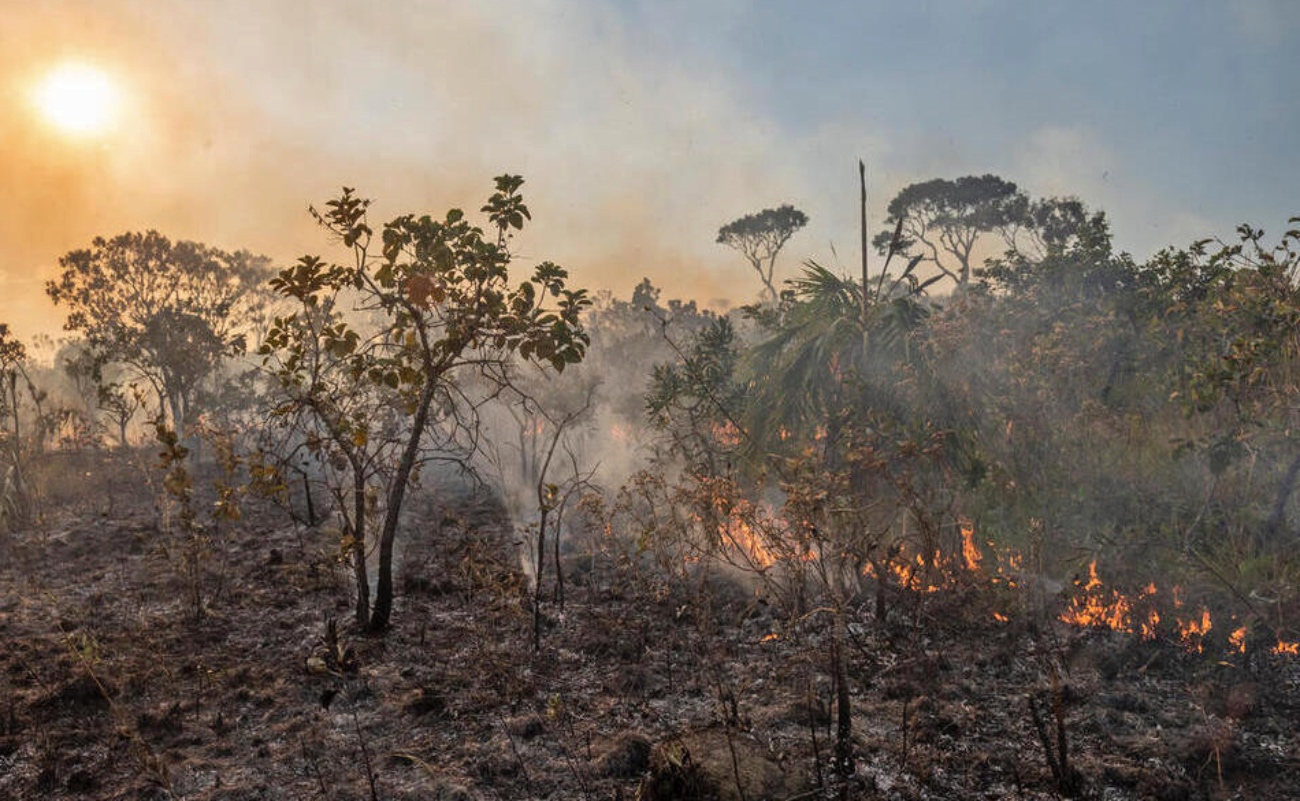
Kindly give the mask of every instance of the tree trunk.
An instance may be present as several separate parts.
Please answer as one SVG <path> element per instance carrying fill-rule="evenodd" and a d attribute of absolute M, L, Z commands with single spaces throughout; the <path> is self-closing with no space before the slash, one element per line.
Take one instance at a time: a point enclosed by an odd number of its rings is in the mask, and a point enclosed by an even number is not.
<path fill-rule="evenodd" d="M 1266 523 L 1265 530 L 1265 537 L 1270 540 L 1275 539 L 1281 532 L 1286 520 L 1286 509 L 1300 476 L 1300 456 L 1297 456 L 1291 463 L 1284 476 L 1270 516 Z"/>
<path fill-rule="evenodd" d="M 539 488 L 540 518 L 538 528 L 538 534 L 535 571 L 535 580 L 533 604 L 533 651 L 540 651 L 542 584 L 544 569 L 546 534 L 549 514 Z"/>
<path fill-rule="evenodd" d="M 436 386 L 439 377 L 430 369 L 426 374 L 426 382 L 417 406 L 408 440 L 389 489 L 383 526 L 380 537 L 378 571 L 375 600 L 369 627 L 371 631 L 382 631 L 388 627 L 392 613 L 393 591 L 392 565 L 394 544 L 401 511 L 410 477 L 417 459 Z"/>
<path fill-rule="evenodd" d="M 358 461 L 352 464 L 354 482 L 353 495 L 354 509 L 351 535 L 352 539 L 351 547 L 357 594 L 356 605 L 356 616 L 359 627 L 366 628 L 371 624 L 370 601 L 370 592 L 366 561 L 366 523 L 365 474 Z"/>
<path fill-rule="evenodd" d="M 832 667 L 836 698 L 836 740 L 835 759 L 836 771 L 840 784 L 840 798 L 849 799 L 850 783 L 855 773 L 855 763 L 852 740 L 852 713 L 845 658 L 846 627 L 843 609 L 836 609 L 834 624 L 835 629 L 832 639 Z"/>
<path fill-rule="evenodd" d="M 861 278 L 862 282 L 861 297 L 861 325 L 864 341 L 864 352 L 866 351 L 865 344 L 865 339 L 867 335 L 870 306 L 870 292 L 868 262 L 867 203 L 867 196 L 865 163 L 859 159 L 860 187 L 860 216 Z"/>
<path fill-rule="evenodd" d="M 10 500 L 12 504 L 11 513 L 13 517 L 9 524 L 14 527 L 26 527 L 30 522 L 30 507 L 24 478 L 20 423 L 20 411 L 16 388 L 17 382 L 17 374 L 12 372 L 9 376 L 9 398 L 12 403 L 11 411 L 13 418 L 12 464 L 11 471 L 13 496 Z"/>

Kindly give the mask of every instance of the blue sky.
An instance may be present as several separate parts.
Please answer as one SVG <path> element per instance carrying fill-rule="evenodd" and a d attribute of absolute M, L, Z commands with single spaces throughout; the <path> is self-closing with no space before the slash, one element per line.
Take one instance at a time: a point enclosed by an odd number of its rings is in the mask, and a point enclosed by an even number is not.
<path fill-rule="evenodd" d="M 805 13 L 794 3 L 751 4 L 720 36 L 698 34 L 691 47 L 719 47 L 752 104 L 795 135 L 829 118 L 885 135 L 899 163 L 885 166 L 890 172 L 925 170 L 926 148 L 951 149 L 966 173 L 1011 164 L 1031 132 L 1049 129 L 1071 131 L 1110 155 L 1092 174 L 1119 173 L 1154 202 L 1167 202 L 1169 214 L 1202 217 L 1218 230 L 1234 221 L 1275 222 L 1300 209 L 1295 180 L 1300 177 L 1300 104 L 1292 99 L 1300 72 L 1294 36 L 1300 32 L 1300 2 L 1158 2 L 992 2 L 818 3 Z M 1134 248 L 1145 251 L 1165 241 L 1141 233 L 1141 221 L 1123 220 Z M 1090 171 L 1081 151 L 1078 162 L 1061 166 L 1085 177 Z M 1095 182 L 1083 181 L 1076 191 L 1087 192 Z"/>
<path fill-rule="evenodd" d="M 1073 194 L 1110 214 L 1117 244 L 1142 259 L 1159 247 L 1232 232 L 1244 220 L 1277 232 L 1289 215 L 1300 214 L 1300 104 L 1295 103 L 1300 3 L 1287 0 L 1092 2 L 949 0 L 921 2 L 742 2 L 735 0 L 525 0 L 508 4 L 399 0 L 232 0 L 220 3 L 143 0 L 0 0 L 0 182 L 0 321 L 14 321 L 21 332 L 48 326 L 56 311 L 43 305 L 40 284 L 62 254 L 97 236 L 147 228 L 228 248 L 250 248 L 283 262 L 330 247 L 304 211 L 347 184 L 376 199 L 376 216 L 478 206 L 499 172 L 523 173 L 536 224 L 517 244 L 522 259 L 556 259 L 587 285 L 626 294 L 645 275 L 673 296 L 723 303 L 749 302 L 760 288 L 740 257 L 713 242 L 718 227 L 743 214 L 790 201 L 813 219 L 789 245 L 778 275 L 789 276 L 805 257 L 848 268 L 856 263 L 857 159 L 869 162 L 872 218 L 879 220 L 890 197 L 911 181 L 993 172 L 1037 195 Z M 120 81 L 127 99 L 122 125 L 104 141 L 71 143 L 42 130 L 22 104 L 23 89 L 54 63 L 68 58 L 95 63 Z"/>

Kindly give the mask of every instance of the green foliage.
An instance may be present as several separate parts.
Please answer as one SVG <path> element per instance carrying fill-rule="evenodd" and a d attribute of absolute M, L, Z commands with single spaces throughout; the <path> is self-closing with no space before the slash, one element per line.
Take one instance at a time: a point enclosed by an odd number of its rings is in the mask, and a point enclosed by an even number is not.
<path fill-rule="evenodd" d="M 205 573 L 211 553 L 211 537 L 198 518 L 194 505 L 192 476 L 186 464 L 190 451 L 182 442 L 176 431 L 167 425 L 165 418 L 161 414 L 152 421 L 157 442 L 161 447 L 158 466 L 163 473 L 163 488 L 166 495 L 162 528 L 168 539 L 164 546 L 165 555 L 175 564 L 185 586 L 186 598 L 191 618 L 198 622 L 205 614 Z"/>
<path fill-rule="evenodd" d="M 693 336 L 691 343 L 676 363 L 662 363 L 654 366 L 645 406 L 651 424 L 668 435 L 670 452 L 683 458 L 692 472 L 717 475 L 726 459 L 740 452 L 744 432 L 734 416 L 740 408 L 742 387 L 735 378 L 739 351 L 730 319 L 719 317 Z"/>
<path fill-rule="evenodd" d="M 509 232 L 520 229 L 531 214 L 518 192 L 523 178 L 507 175 L 496 178 L 496 191 L 482 209 L 496 230 L 492 238 L 456 208 L 441 217 L 402 215 L 385 224 L 378 234 L 379 254 L 370 250 L 376 235 L 365 218 L 369 203 L 347 188 L 314 216 L 351 251 L 352 262 L 343 266 L 309 255 L 271 280 L 274 291 L 296 302 L 295 312 L 275 318 L 260 352 L 284 394 L 276 415 L 305 426 L 307 447 L 351 477 L 334 483 L 345 514 L 358 588 L 358 617 L 361 624 L 381 629 L 388 624 L 392 600 L 391 553 L 406 489 L 431 444 L 446 449 L 457 447 L 457 431 L 475 441 L 475 407 L 510 382 L 512 359 L 528 361 L 560 372 L 583 359 L 589 341 L 580 318 L 589 301 L 584 290 L 566 288 L 567 272 L 551 262 L 540 262 L 525 281 L 510 283 Z M 379 543 L 379 573 L 374 610 L 369 611 L 365 573 L 368 500 L 382 493 L 384 499 Z M 485 387 L 474 397 L 474 381 Z"/>
<path fill-rule="evenodd" d="M 762 315 L 761 310 L 750 310 L 763 326 L 763 337 L 744 358 L 746 395 L 751 401 L 745 419 L 754 443 L 767 452 L 799 450 L 818 438 L 833 450 L 836 432 L 847 408 L 893 409 L 899 405 L 897 369 L 909 363 L 914 356 L 913 339 L 931 312 L 923 297 L 929 282 L 915 280 L 915 259 L 898 275 L 890 275 L 887 261 L 879 277 L 865 285 L 834 274 L 815 262 L 808 262 L 777 315 Z"/>
<path fill-rule="evenodd" d="M 1099 556 L 1192 586 L 1256 620 L 1285 621 L 1295 610 L 1297 565 L 1286 549 L 1300 530 L 1295 491 L 1300 482 L 1300 449 L 1296 448 L 1300 313 L 1300 229 L 1289 230 L 1273 245 L 1256 229 L 1243 225 L 1236 243 L 1203 241 L 1185 250 L 1170 249 L 1142 264 L 1112 250 L 1109 220 L 1071 197 L 1031 200 L 1008 181 L 988 176 L 913 185 L 891 203 L 891 229 L 875 240 L 889 256 L 906 255 L 906 266 L 895 276 L 887 266 L 863 285 L 809 262 L 778 305 L 749 308 L 750 338 L 722 329 L 694 340 L 672 365 L 658 367 L 648 405 L 652 421 L 670 432 L 689 469 L 676 501 L 703 523 L 702 531 L 726 531 L 743 505 L 780 497 L 785 505 L 744 523 L 749 535 L 792 539 L 807 553 L 837 554 L 851 576 L 866 562 L 879 587 L 889 580 L 885 566 L 901 546 L 919 556 L 954 538 L 958 520 L 970 520 L 981 536 L 1033 554 L 1037 569 L 1059 576 Z M 921 264 L 946 260 L 939 271 L 964 289 L 941 308 L 924 295 L 934 281 L 915 276 Z M 1002 254 L 975 269 L 979 237 L 1000 238 Z M 761 549 L 769 558 L 796 552 L 768 538 Z M 1249 599 L 1277 599 L 1270 609 Z"/>

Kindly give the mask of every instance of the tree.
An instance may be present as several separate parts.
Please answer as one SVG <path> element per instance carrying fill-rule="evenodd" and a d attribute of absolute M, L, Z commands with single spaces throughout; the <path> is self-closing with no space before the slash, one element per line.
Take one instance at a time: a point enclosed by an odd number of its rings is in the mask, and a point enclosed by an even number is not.
<path fill-rule="evenodd" d="M 60 259 L 61 275 L 45 285 L 48 296 L 69 310 L 64 329 L 81 333 L 99 365 L 115 363 L 125 366 L 135 377 L 153 388 L 161 412 L 169 415 L 173 429 L 183 431 L 197 390 L 223 359 L 243 353 L 248 324 L 267 298 L 263 287 L 270 276 L 269 260 L 244 251 L 230 253 L 194 242 L 172 241 L 155 231 L 122 234 L 111 239 L 96 238 L 89 249 L 71 251 Z"/>
<path fill-rule="evenodd" d="M 343 506 L 358 589 L 357 622 L 373 631 L 387 628 L 392 614 L 394 545 L 405 497 L 420 465 L 435 457 L 430 446 L 463 448 L 462 454 L 477 448 L 476 409 L 510 384 L 513 358 L 560 370 L 583 359 L 588 341 L 579 317 L 589 303 L 585 291 L 566 288 L 567 272 L 551 262 L 540 262 L 527 280 L 510 284 L 508 236 L 532 216 L 518 191 L 524 179 L 506 174 L 496 179 L 496 191 L 482 209 L 496 232 L 495 238 L 468 222 L 460 209 L 452 209 L 441 219 L 403 215 L 382 226 L 379 254 L 372 251 L 374 234 L 366 218 L 368 203 L 348 188 L 321 213 L 312 210 L 318 221 L 352 251 L 351 264 L 340 266 L 309 255 L 271 281 L 275 290 L 296 304 L 296 312 L 276 318 L 260 350 L 285 396 L 276 413 L 306 421 L 319 435 L 310 441 L 327 462 L 341 464 L 351 483 L 336 490 Z M 366 566 L 368 517 L 372 505 L 381 510 L 375 595 L 371 608 Z M 377 322 L 370 329 L 351 320 L 367 317 Z"/>
<path fill-rule="evenodd" d="M 787 203 L 775 209 L 768 209 L 736 219 L 719 229 L 717 242 L 737 250 L 747 259 L 758 274 L 764 286 L 763 295 L 766 302 L 775 302 L 778 296 L 773 282 L 774 264 L 778 254 L 792 235 L 808 223 L 807 215 Z"/>
<path fill-rule="evenodd" d="M 990 233 L 1004 233 L 1017 222 L 1023 220 L 1030 204 L 1015 184 L 992 175 L 962 177 L 955 180 L 935 179 L 910 185 L 901 190 L 888 204 L 887 228 L 873 239 L 873 243 L 882 254 L 890 252 L 891 244 L 900 254 L 920 255 L 923 261 L 931 263 L 944 275 L 952 279 L 959 290 L 965 290 L 971 279 L 975 246 L 981 236 Z"/>
<path fill-rule="evenodd" d="M 3 457 L 8 463 L 0 490 L 0 526 L 10 530 L 24 527 L 32 522 L 35 513 L 26 475 L 29 455 L 24 447 L 21 419 L 22 396 L 27 394 L 36 407 L 38 419 L 42 394 L 35 386 L 27 372 L 27 348 L 15 338 L 11 337 L 8 325 L 0 323 L 0 420 L 6 424 L 0 434 L 7 447 Z"/>

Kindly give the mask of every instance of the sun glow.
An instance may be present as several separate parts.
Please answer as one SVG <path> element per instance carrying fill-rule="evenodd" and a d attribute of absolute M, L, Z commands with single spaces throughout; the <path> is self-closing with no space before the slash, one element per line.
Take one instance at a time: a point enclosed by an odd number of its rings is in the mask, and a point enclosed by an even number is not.
<path fill-rule="evenodd" d="M 82 63 L 68 63 L 57 67 L 44 78 L 34 91 L 35 105 L 45 121 L 62 132 L 77 136 L 93 136 L 105 134 L 112 129 L 117 120 L 120 103 L 120 92 L 111 77 L 102 70 Z"/>

